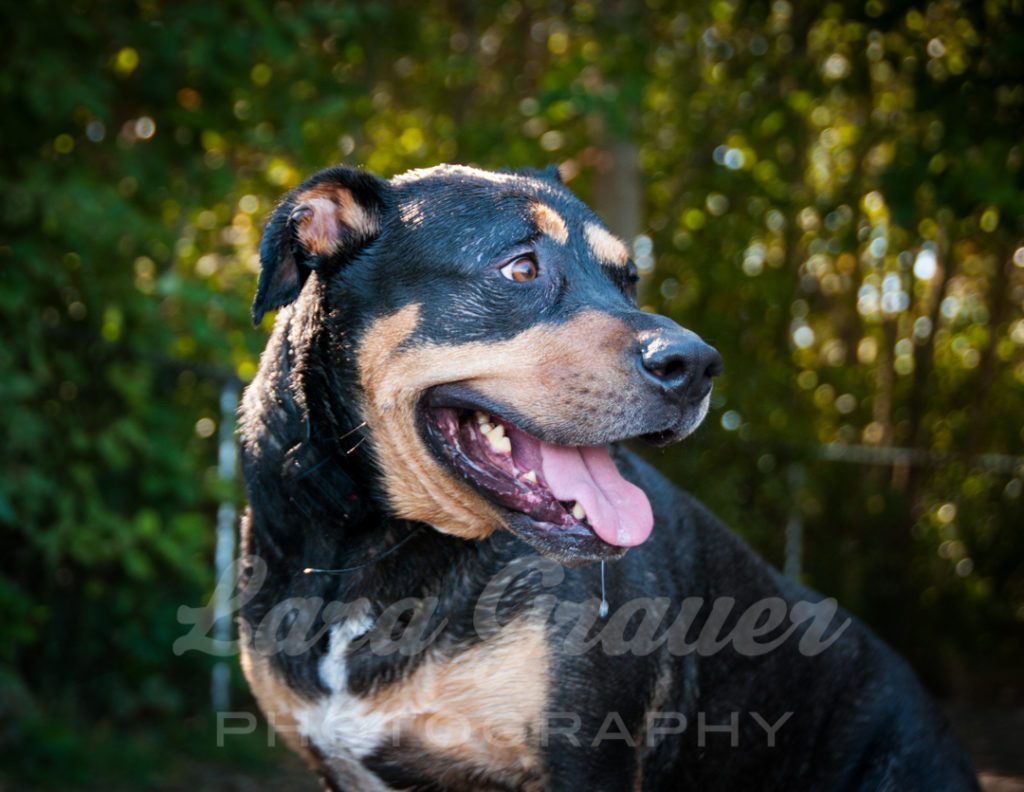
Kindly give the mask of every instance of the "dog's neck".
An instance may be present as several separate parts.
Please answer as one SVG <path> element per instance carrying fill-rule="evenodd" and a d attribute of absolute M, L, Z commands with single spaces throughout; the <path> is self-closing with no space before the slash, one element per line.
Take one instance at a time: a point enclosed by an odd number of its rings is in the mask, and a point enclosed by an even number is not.
<path fill-rule="evenodd" d="M 326 337 L 321 315 L 325 310 L 319 288 L 310 283 L 297 301 L 281 310 L 255 379 L 246 389 L 240 412 L 242 467 L 252 509 L 253 527 L 286 557 L 313 566 L 337 564 L 343 559 L 333 551 L 335 547 L 351 546 L 363 526 L 378 526 L 388 519 L 380 490 L 368 471 L 374 470 L 367 458 L 370 450 L 360 416 L 352 407 L 355 383 L 341 381 L 340 368 L 329 360 L 336 342 Z M 305 537 L 294 536 L 297 522 L 309 527 Z M 308 555 L 313 547 L 319 548 L 315 558 Z"/>

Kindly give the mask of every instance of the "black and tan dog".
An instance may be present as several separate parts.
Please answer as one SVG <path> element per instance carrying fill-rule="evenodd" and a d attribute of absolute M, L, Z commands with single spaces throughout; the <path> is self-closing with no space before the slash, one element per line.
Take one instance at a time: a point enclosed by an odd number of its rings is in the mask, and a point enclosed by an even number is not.
<path fill-rule="evenodd" d="M 663 445 L 688 435 L 704 417 L 721 358 L 694 334 L 635 305 L 636 272 L 626 247 L 549 171 L 502 174 L 446 165 L 385 180 L 343 167 L 321 172 L 285 197 L 266 228 L 254 318 L 282 307 L 241 412 L 245 476 L 251 504 L 243 529 L 243 663 L 250 685 L 271 722 L 334 790 L 713 790 L 851 790 L 976 789 L 971 769 L 940 715 L 902 660 L 827 600 L 779 576 L 697 503 L 617 444 L 635 437 Z"/>

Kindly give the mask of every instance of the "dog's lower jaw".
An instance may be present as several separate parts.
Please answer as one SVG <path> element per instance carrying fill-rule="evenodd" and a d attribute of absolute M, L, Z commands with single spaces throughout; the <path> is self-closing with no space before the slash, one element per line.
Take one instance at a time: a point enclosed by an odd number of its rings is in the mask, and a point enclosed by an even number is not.
<path fill-rule="evenodd" d="M 586 528 L 569 532 L 562 526 L 547 526 L 535 522 L 523 513 L 508 512 L 508 529 L 517 537 L 536 549 L 545 556 L 567 567 L 572 568 L 598 561 L 616 561 L 622 558 L 630 548 L 608 544 Z"/>
<path fill-rule="evenodd" d="M 568 567 L 574 567 L 597 561 L 614 561 L 623 557 L 629 548 L 608 544 L 595 535 L 591 529 L 582 526 L 570 527 L 536 522 L 525 514 L 491 504 L 465 484 L 444 473 L 431 480 L 431 484 L 442 481 L 451 481 L 451 486 L 466 491 L 458 498 L 453 498 L 450 492 L 438 487 L 419 492 L 400 487 L 399 491 L 388 490 L 389 510 L 396 518 L 425 523 L 437 531 L 463 539 L 479 540 L 486 539 L 499 530 L 506 530 L 544 555 Z M 478 511 L 463 508 L 464 498 L 472 498 L 480 502 Z"/>

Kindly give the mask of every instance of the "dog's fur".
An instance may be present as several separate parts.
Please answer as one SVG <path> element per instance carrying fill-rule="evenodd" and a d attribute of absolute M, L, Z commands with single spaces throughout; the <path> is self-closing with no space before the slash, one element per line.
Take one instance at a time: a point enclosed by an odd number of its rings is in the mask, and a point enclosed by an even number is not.
<path fill-rule="evenodd" d="M 618 444 L 638 436 L 660 444 L 684 437 L 704 418 L 718 354 L 670 320 L 637 310 L 629 250 L 558 180 L 557 171 L 501 173 L 443 165 L 386 180 L 342 167 L 321 172 L 289 194 L 274 212 L 265 232 L 254 318 L 281 307 L 272 335 L 240 411 L 244 470 L 251 505 L 243 525 L 243 668 L 260 705 L 278 730 L 334 790 L 676 790 L 845 790 L 976 789 L 971 768 L 940 714 L 905 663 L 865 628 L 766 565 L 698 503 Z M 473 409 L 508 432 L 513 448 L 596 447 L 608 446 L 622 476 L 642 488 L 646 500 L 612 474 L 619 517 L 576 516 L 544 488 L 473 466 Z"/>

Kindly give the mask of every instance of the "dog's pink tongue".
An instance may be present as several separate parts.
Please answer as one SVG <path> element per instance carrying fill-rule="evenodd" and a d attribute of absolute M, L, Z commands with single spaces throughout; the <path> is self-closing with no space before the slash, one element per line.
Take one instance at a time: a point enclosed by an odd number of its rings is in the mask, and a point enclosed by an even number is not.
<path fill-rule="evenodd" d="M 561 446 L 541 442 L 542 471 L 549 488 L 559 501 L 577 501 L 583 506 L 590 524 L 598 536 L 606 543 L 618 546 L 633 546 L 644 542 L 650 534 L 653 526 L 653 517 L 650 503 L 642 490 L 624 479 L 618 471 L 606 448 L 583 446 L 575 447 Z"/>

